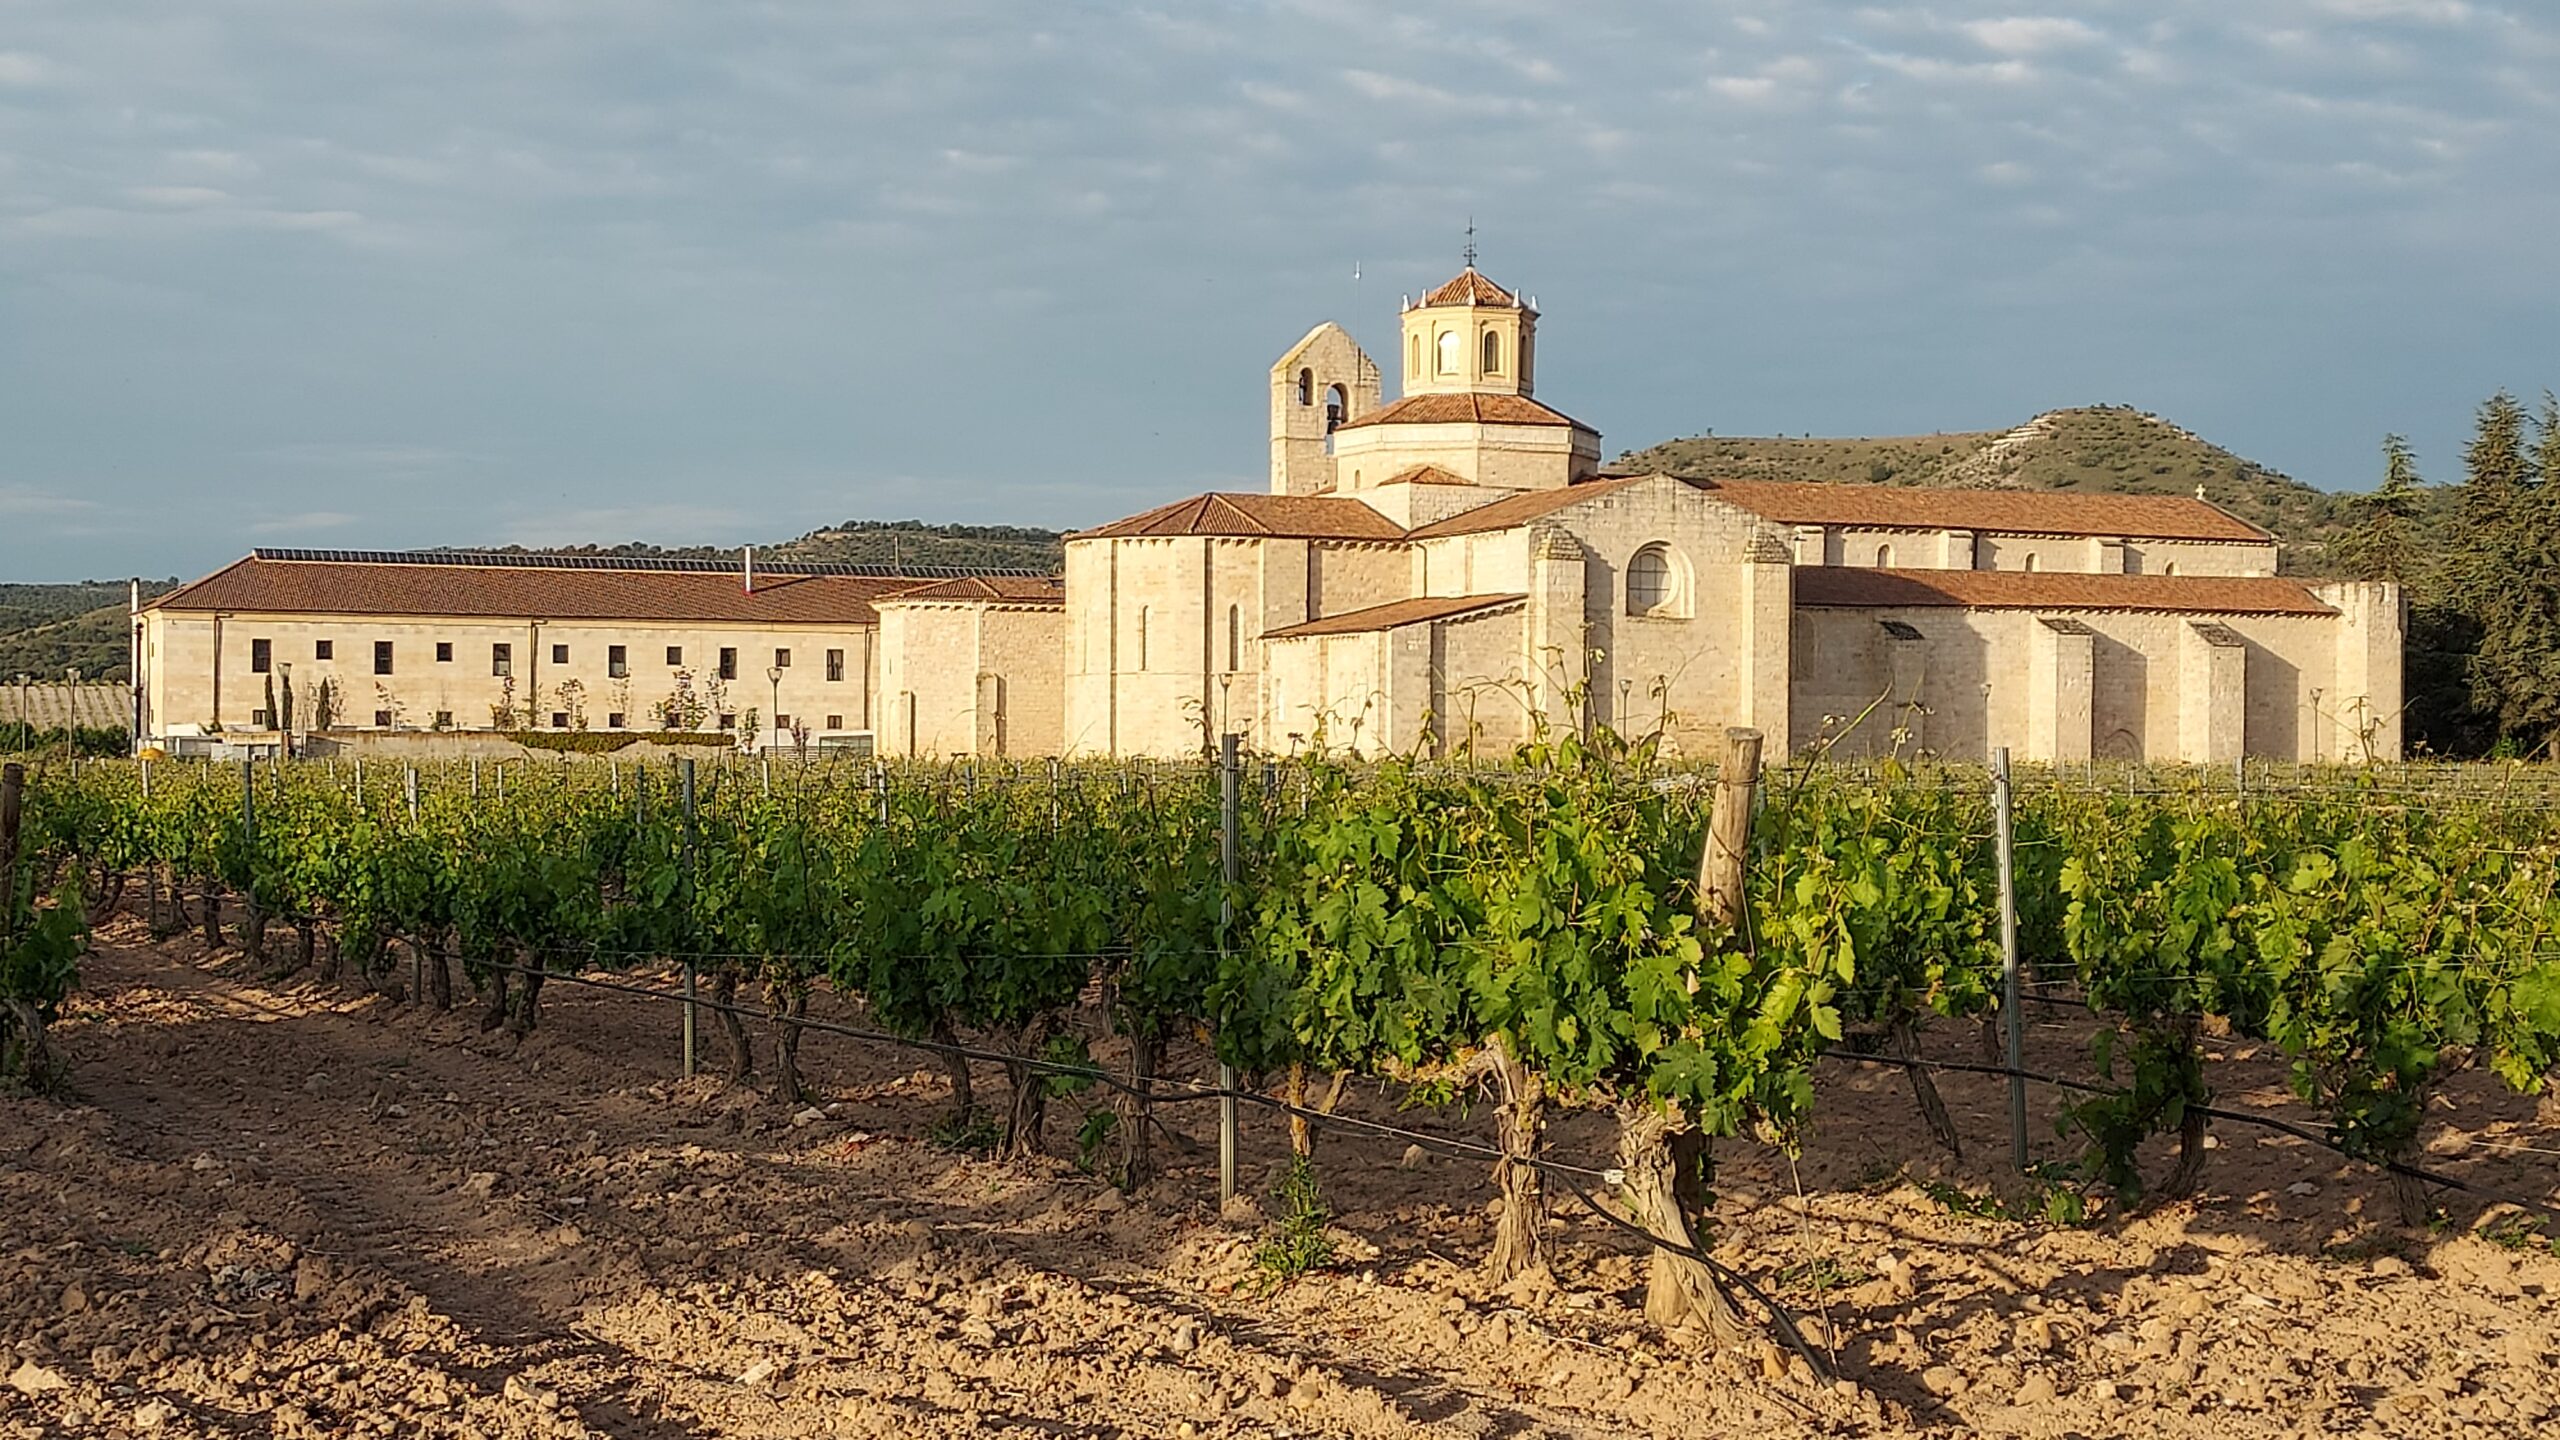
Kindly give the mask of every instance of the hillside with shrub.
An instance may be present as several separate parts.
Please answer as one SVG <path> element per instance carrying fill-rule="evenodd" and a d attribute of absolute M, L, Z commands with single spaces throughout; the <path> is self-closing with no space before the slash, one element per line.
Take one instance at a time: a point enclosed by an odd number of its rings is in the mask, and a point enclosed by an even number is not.
<path fill-rule="evenodd" d="M 2013 429 L 1874 438 L 1728 437 L 1709 434 L 1666 442 L 1624 455 L 1613 469 L 1654 469 L 1690 477 L 1885 485 L 1999 488 L 2138 494 L 2197 494 L 2284 539 L 2286 570 L 2314 575 L 2332 570 L 2327 548 L 2352 515 L 2346 496 L 2323 491 L 2222 448 L 2163 419 L 2128 407 L 2096 406 L 2052 411 Z"/>

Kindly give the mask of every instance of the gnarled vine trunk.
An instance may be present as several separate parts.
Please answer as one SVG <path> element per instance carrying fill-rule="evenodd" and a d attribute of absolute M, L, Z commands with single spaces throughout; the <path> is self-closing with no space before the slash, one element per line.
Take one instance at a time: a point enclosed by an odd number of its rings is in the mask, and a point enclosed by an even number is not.
<path fill-rule="evenodd" d="M 808 999 L 808 986 L 804 983 L 767 981 L 767 1005 L 780 1023 L 776 1040 L 777 1090 L 787 1104 L 798 1106 L 804 1098 L 804 1090 L 797 1066 L 797 1056 Z"/>
<path fill-rule="evenodd" d="M 1332 1115 L 1338 1106 L 1350 1079 L 1349 1071 L 1336 1072 L 1323 1098 L 1311 1105 L 1308 1087 L 1308 1069 L 1302 1062 L 1293 1062 L 1288 1070 L 1285 1096 L 1294 1112 L 1311 1112 L 1318 1115 Z M 1293 1157 L 1311 1160 L 1313 1155 L 1313 1123 L 1307 1113 L 1291 1113 L 1289 1121 L 1289 1134 Z"/>
<path fill-rule="evenodd" d="M 1684 1129 L 1647 1098 L 1621 1102 L 1618 1156 L 1625 1193 L 1639 1221 L 1654 1237 L 1681 1248 L 1703 1252 L 1700 1235 L 1683 1203 L 1674 1138 Z M 1650 1254 L 1646 1306 L 1647 1321 L 1667 1330 L 1693 1319 L 1704 1326 L 1712 1346 L 1721 1347 L 1743 1337 L 1744 1322 L 1710 1269 L 1692 1257 L 1656 1247 Z"/>
<path fill-rule="evenodd" d="M 945 1068 L 952 1094 L 952 1107 L 948 1120 L 955 1133 L 962 1132 L 974 1121 L 977 1109 L 974 1096 L 973 1074 L 967 1057 L 951 1048 L 937 1052 Z M 931 1031 L 931 1038 L 939 1045 L 952 1047 L 958 1044 L 956 1032 L 947 1020 L 936 1020 Z"/>
<path fill-rule="evenodd" d="M 421 941 L 426 968 L 428 989 L 438 1011 L 449 1011 L 453 1006 L 454 994 L 448 959 L 449 939 L 442 936 L 430 936 Z"/>
<path fill-rule="evenodd" d="M 1497 1034 L 1485 1049 L 1485 1059 L 1503 1099 L 1495 1112 L 1498 1145 L 1503 1157 L 1495 1165 L 1495 1179 L 1504 1204 L 1496 1226 L 1488 1268 L 1497 1284 L 1549 1266 L 1546 1236 L 1548 1209 L 1542 1174 L 1536 1164 L 1542 1144 L 1546 1097 L 1543 1076 L 1514 1058 L 1508 1041 Z"/>
<path fill-rule="evenodd" d="M 222 928 L 220 912 L 220 890 L 212 880 L 207 879 L 199 886 L 202 908 L 202 930 L 204 943 L 208 950 L 219 950 L 225 948 L 226 942 Z"/>
<path fill-rule="evenodd" d="M 1007 1061 L 1005 1067 L 1010 1090 L 1002 1152 L 1009 1158 L 1027 1158 L 1042 1152 L 1048 1094 L 1047 1073 L 1020 1061 Z M 1035 1056 L 1045 1047 L 1051 1027 L 1043 1020 L 1024 1028 L 1007 1049 L 1010 1054 Z"/>
<path fill-rule="evenodd" d="M 1914 1024 L 1907 1015 L 1896 1020 L 1890 1029 L 1890 1040 L 1909 1078 L 1915 1100 L 1924 1120 L 1936 1141 L 1954 1157 L 1962 1158 L 1961 1139 L 1930 1073 L 1921 1063 Z"/>
<path fill-rule="evenodd" d="M 1148 1096 L 1161 1061 L 1163 1041 L 1159 1034 L 1143 1031 L 1130 1035 L 1130 1091 L 1115 1095 L 1116 1128 L 1121 1157 L 1118 1181 L 1124 1190 L 1133 1191 L 1155 1176 L 1152 1129 L 1154 1121 Z"/>
<path fill-rule="evenodd" d="M 724 967 L 713 974 L 710 998 L 715 1003 L 712 1012 L 717 1018 L 729 1056 L 728 1074 L 733 1081 L 744 1082 L 752 1075 L 754 1068 L 752 1037 L 735 1008 L 741 979 L 735 969 Z"/>

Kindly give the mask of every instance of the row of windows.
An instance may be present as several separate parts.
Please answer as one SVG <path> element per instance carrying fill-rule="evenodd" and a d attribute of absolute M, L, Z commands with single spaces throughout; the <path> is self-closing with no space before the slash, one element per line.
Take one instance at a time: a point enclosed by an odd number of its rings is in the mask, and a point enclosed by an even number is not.
<path fill-rule="evenodd" d="M 513 646 L 509 641 L 491 643 L 491 675 L 502 677 L 512 675 Z M 251 639 L 251 672 L 269 673 L 273 665 L 273 645 L 269 638 Z M 395 673 L 394 641 L 374 641 L 373 673 L 384 676 Z M 629 673 L 627 645 L 608 645 L 607 669 L 612 678 L 625 678 Z M 724 646 L 718 652 L 717 678 L 732 680 L 738 678 L 738 649 Z M 846 652 L 841 649 L 826 650 L 826 679 L 832 683 L 845 680 Z M 551 664 L 565 666 L 571 662 L 571 646 L 555 642 L 550 648 Z M 435 662 L 450 663 L 455 659 L 453 642 L 434 642 Z M 684 665 L 684 647 L 672 644 L 665 649 L 666 664 L 672 668 Z M 784 669 L 792 666 L 792 652 L 788 647 L 773 650 L 772 668 Z M 332 640 L 314 641 L 314 660 L 334 659 Z"/>
<path fill-rule="evenodd" d="M 252 712 L 252 725 L 264 729 L 275 724 L 274 712 L 259 708 Z M 392 728 L 395 723 L 394 711 L 378 709 L 374 714 L 374 725 L 379 728 Z M 434 717 L 434 727 L 440 730 L 454 728 L 454 711 L 437 711 Z M 619 730 L 627 727 L 627 715 L 623 712 L 610 712 L 605 720 L 608 729 Z M 722 712 L 716 718 L 717 727 L 724 730 L 737 728 L 737 712 Z M 551 729 L 568 729 L 572 718 L 565 710 L 551 713 Z M 844 717 L 840 713 L 825 716 L 825 728 L 830 731 L 844 730 Z M 787 731 L 792 728 L 791 716 L 777 713 L 775 724 L 777 729 Z"/>
<path fill-rule="evenodd" d="M 1442 330 L 1435 340 L 1435 374 L 1455 377 L 1459 372 L 1464 340 L 1456 330 Z M 1499 332 L 1488 330 L 1481 335 L 1480 372 L 1490 377 L 1502 373 L 1502 338 Z M 1421 337 L 1418 333 L 1408 337 L 1408 373 L 1418 374 L 1423 371 Z"/>

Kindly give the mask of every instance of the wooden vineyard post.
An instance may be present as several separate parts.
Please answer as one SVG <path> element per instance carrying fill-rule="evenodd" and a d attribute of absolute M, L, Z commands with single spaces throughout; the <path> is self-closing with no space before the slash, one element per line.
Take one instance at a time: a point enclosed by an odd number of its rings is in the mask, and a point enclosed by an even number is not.
<path fill-rule="evenodd" d="M 2008 747 L 1997 747 L 1993 756 L 1992 789 L 1997 850 L 1997 874 L 2003 965 L 2002 1006 L 2008 1076 L 2013 1164 L 2023 1172 L 2028 1163 L 2025 1079 L 2023 1075 L 2023 1020 L 2014 869 L 2013 800 Z"/>
<path fill-rule="evenodd" d="M 25 771 L 22 763 L 10 762 L 0 768 L 0 939 L 10 938 L 6 928 L 14 923 L 17 903 L 16 861 L 20 837 Z"/>
<path fill-rule="evenodd" d="M 1232 949 L 1234 921 L 1234 890 L 1239 877 L 1239 735 L 1230 732 L 1222 736 L 1220 747 L 1222 896 L 1220 941 L 1222 949 Z M 1219 1178 L 1222 1209 L 1237 1193 L 1239 1125 L 1235 1067 L 1222 1063 L 1218 1074 L 1221 1089 Z"/>
<path fill-rule="evenodd" d="M 1710 1269 L 1683 1251 L 1702 1250 L 1702 1237 L 1691 1217 L 1703 1208 L 1706 1138 L 1690 1117 L 1662 1109 L 1650 1095 L 1639 1094 L 1620 1101 L 1619 1167 L 1624 1191 L 1644 1227 L 1662 1244 L 1650 1254 L 1645 1311 L 1649 1322 L 1667 1331 L 1694 1317 L 1703 1324 L 1713 1344 L 1723 1345 L 1741 1335 L 1741 1319 Z M 1719 773 L 1698 871 L 1697 902 L 1701 918 L 1710 928 L 1732 931 L 1744 920 L 1746 872 L 1763 740 L 1759 731 L 1739 727 L 1727 730 L 1727 749 Z"/>
<path fill-rule="evenodd" d="M 694 828 L 696 816 L 695 761 L 690 756 L 679 761 L 680 797 L 683 819 L 682 847 L 680 859 L 682 882 L 679 890 L 689 923 L 679 932 L 688 948 L 692 943 L 691 913 Z M 682 1075 L 689 1079 L 695 1075 L 697 1063 L 697 1027 L 696 976 L 693 958 L 689 953 L 682 958 L 682 988 L 683 996 L 681 1025 Z"/>
<path fill-rule="evenodd" d="M 1734 728 L 1727 731 L 1727 753 L 1718 777 L 1708 836 L 1701 855 L 1698 891 L 1702 918 L 1712 925 L 1732 926 L 1738 923 L 1743 911 L 1745 866 L 1760 768 L 1762 736 L 1757 730 Z"/>

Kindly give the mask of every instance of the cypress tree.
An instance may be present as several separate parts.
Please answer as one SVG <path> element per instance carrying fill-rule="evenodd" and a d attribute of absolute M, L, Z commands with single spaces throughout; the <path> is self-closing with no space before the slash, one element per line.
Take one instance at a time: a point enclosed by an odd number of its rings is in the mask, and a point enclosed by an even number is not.
<path fill-rule="evenodd" d="M 2381 580 L 2410 585 L 2423 553 L 2418 532 L 2425 506 L 2424 481 L 2417 471 L 2414 454 L 2403 436 L 2394 434 L 2384 437 L 2385 475 L 2381 484 L 2372 494 L 2353 497 L 2349 503 L 2355 520 L 2334 543 L 2333 552 L 2344 573 L 2358 580 Z"/>
<path fill-rule="evenodd" d="M 2560 736 L 2560 519 L 2553 512 L 2560 495 L 2545 479 L 2560 472 L 2560 403 L 2547 399 L 2538 427 L 2514 398 L 2503 391 L 2481 406 L 2474 438 L 2465 451 L 2466 473 L 2458 508 L 2462 526 L 2452 564 L 2451 598 L 2477 624 L 2478 646 L 2469 666 L 2472 703 L 2494 720 L 2502 746 L 2530 754 Z"/>

